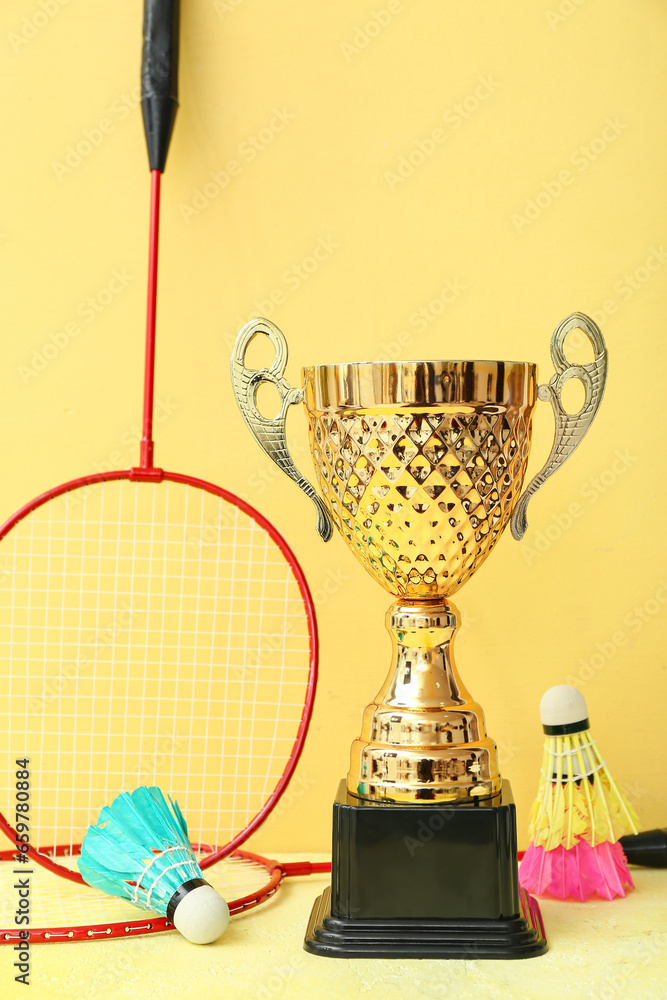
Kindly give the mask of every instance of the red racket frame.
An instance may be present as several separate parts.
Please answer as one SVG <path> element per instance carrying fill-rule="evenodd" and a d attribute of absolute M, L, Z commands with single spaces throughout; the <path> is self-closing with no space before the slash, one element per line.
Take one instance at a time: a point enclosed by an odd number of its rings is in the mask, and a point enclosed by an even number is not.
<path fill-rule="evenodd" d="M 29 927 L 29 943 L 55 943 L 72 940 L 90 940 L 136 936 L 170 930 L 175 927 L 167 918 L 157 916 L 115 923 L 104 923 L 71 927 L 66 930 Z M 303 862 L 281 863 L 247 851 L 234 851 L 233 857 L 265 866 L 270 880 L 258 891 L 228 902 L 231 915 L 247 911 L 261 904 L 277 892 L 284 878 L 329 873 L 331 869 L 331 862 Z M 17 926 L 17 930 L 3 930 L 0 944 L 26 943 L 20 936 L 21 931 Z M 43 848 L 44 851 L 51 851 L 54 856 L 71 856 L 79 851 L 81 845 L 74 845 L 72 849 L 68 847 Z M 12 861 L 15 855 L 13 851 L 0 851 L 0 862 Z M 60 875 L 64 869 L 60 866 L 51 866 L 42 864 L 44 857 L 40 855 L 40 864 Z M 208 860 L 208 864 L 201 863 L 202 870 L 215 862 Z"/>
<path fill-rule="evenodd" d="M 171 482 L 199 488 L 223 499 L 238 508 L 264 528 L 279 548 L 289 564 L 297 581 L 306 613 L 311 641 L 309 676 L 304 707 L 296 737 L 285 770 L 270 797 L 248 825 L 229 842 L 201 862 L 203 870 L 236 850 L 261 824 L 275 807 L 291 777 L 301 755 L 312 714 L 317 681 L 319 645 L 315 610 L 309 588 L 302 570 L 287 542 L 272 524 L 250 505 L 228 491 L 202 479 L 150 467 L 95 474 L 70 481 L 48 491 L 22 507 L 0 528 L 0 542 L 13 527 L 30 513 L 49 501 L 75 489 L 109 481 L 128 480 L 132 481 Z M 60 865 L 30 845 L 27 853 L 32 860 L 63 878 L 85 885 L 81 875 Z M 13 841 L 18 836 L 0 809 L 0 831 Z M 57 847 L 55 852 L 62 856 L 63 850 Z"/>

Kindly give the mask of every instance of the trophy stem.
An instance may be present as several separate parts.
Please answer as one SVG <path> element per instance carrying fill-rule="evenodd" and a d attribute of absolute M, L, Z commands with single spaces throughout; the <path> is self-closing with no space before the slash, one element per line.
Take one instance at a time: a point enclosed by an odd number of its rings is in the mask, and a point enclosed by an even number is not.
<path fill-rule="evenodd" d="M 351 748 L 351 767 L 347 781 L 348 791 L 362 799 L 409 803 L 448 802 L 493 796 L 499 792 L 501 781 L 498 768 L 496 744 L 487 736 L 483 712 L 461 681 L 454 659 L 453 641 L 460 622 L 459 612 L 450 601 L 402 599 L 391 606 L 385 618 L 393 646 L 392 663 L 386 681 L 375 700 L 364 711 L 361 734 Z"/>

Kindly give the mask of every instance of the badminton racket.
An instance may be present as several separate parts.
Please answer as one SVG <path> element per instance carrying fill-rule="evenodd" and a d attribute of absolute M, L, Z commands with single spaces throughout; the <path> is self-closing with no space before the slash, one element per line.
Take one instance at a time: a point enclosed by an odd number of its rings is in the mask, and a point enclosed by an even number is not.
<path fill-rule="evenodd" d="M 15 944 L 21 942 L 20 932 L 23 927 L 15 924 L 17 901 L 16 880 L 30 880 L 30 943 L 55 943 L 71 940 L 91 940 L 138 936 L 170 930 L 174 925 L 166 918 L 144 912 L 138 920 L 137 909 L 126 901 L 106 895 L 88 887 L 83 890 L 77 885 L 43 868 L 17 865 L 13 851 L 0 852 L 0 943 Z M 206 879 L 227 901 L 231 916 L 243 913 L 273 898 L 286 878 L 331 872 L 331 862 L 297 862 L 283 863 L 246 851 L 234 851 L 206 871 Z M 59 847 L 55 852 L 60 864 L 76 866 L 76 858 Z M 73 850 L 78 854 L 79 844 Z"/>
<path fill-rule="evenodd" d="M 274 527 L 247 503 L 215 484 L 185 474 L 165 471 L 154 464 L 153 415 L 160 184 L 177 107 L 179 0 L 145 0 L 142 71 L 142 106 L 151 175 L 147 319 L 142 443 L 137 467 L 85 476 L 47 490 L 21 508 L 0 527 L 0 553 L 8 570 L 6 586 L 0 591 L 0 828 L 27 860 L 70 882 L 83 883 L 69 864 L 90 823 L 117 793 L 144 784 L 161 786 L 180 802 L 196 843 L 211 845 L 202 852 L 202 869 L 235 852 L 275 807 L 299 759 L 312 711 L 317 665 L 317 632 L 313 604 L 303 572 L 289 546 Z M 85 917 L 93 890 L 75 887 Z M 91 918 L 99 918 L 99 906 L 91 904 Z"/>

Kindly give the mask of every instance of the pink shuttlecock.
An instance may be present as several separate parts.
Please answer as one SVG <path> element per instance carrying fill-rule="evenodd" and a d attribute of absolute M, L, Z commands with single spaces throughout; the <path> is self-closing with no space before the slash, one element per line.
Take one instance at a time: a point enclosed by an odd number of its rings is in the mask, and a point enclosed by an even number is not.
<path fill-rule="evenodd" d="M 521 864 L 519 878 L 521 885 L 531 893 L 584 900 L 593 895 L 606 899 L 622 896 L 634 885 L 618 838 L 628 833 L 638 833 L 637 817 L 610 774 L 590 731 L 586 702 L 578 690 L 568 685 L 560 685 L 547 690 L 540 704 L 541 719 L 546 737 L 539 791 L 531 811 L 530 828 L 530 845 Z"/>

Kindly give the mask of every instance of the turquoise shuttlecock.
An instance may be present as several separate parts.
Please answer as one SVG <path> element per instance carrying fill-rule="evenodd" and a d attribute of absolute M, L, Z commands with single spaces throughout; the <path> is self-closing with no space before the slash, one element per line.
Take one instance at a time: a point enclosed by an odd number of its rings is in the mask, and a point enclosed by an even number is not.
<path fill-rule="evenodd" d="M 124 792 L 101 811 L 97 824 L 89 827 L 83 842 L 78 867 L 87 884 L 110 895 L 126 899 L 141 908 L 169 918 L 187 939 L 197 943 L 210 943 L 222 934 L 229 920 L 229 911 L 226 902 L 204 879 L 190 844 L 186 822 L 177 803 L 158 788 L 141 786 L 130 793 Z"/>

